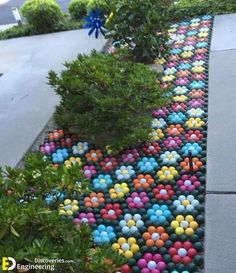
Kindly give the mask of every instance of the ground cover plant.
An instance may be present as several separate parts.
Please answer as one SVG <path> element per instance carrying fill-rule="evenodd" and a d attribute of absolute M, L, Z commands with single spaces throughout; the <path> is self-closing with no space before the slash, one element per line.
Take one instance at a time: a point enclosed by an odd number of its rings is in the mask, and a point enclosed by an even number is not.
<path fill-rule="evenodd" d="M 57 130 L 49 134 L 40 150 L 56 167 L 62 165 L 69 167 L 77 162 L 81 165 L 84 177 L 90 180 L 90 193 L 78 196 L 79 213 L 70 215 L 74 225 L 79 226 L 83 220 L 91 227 L 94 244 L 98 246 L 109 243 L 113 249 L 128 259 L 127 264 L 123 265 L 120 271 L 124 273 L 178 273 L 201 272 L 203 264 L 203 254 L 204 220 L 203 211 L 205 187 L 207 116 L 207 76 L 208 53 L 211 34 L 212 16 L 204 16 L 172 25 L 169 31 L 172 42 L 170 53 L 164 64 L 164 75 L 162 79 L 162 86 L 171 84 L 174 95 L 170 104 L 152 111 L 151 133 L 149 141 L 124 149 L 118 154 L 114 154 L 108 146 L 104 149 L 80 139 L 68 138 L 63 131 Z M 65 210 L 60 206 L 59 213 L 66 216 Z"/>
<path fill-rule="evenodd" d="M 71 224 L 71 213 L 76 213 L 79 209 L 77 198 L 81 195 L 89 191 L 87 181 L 83 177 L 79 164 L 75 164 L 69 168 L 55 168 L 47 161 L 45 161 L 42 155 L 37 154 L 27 155 L 25 169 L 16 169 L 8 167 L 6 171 L 1 171 L 0 184 L 0 214 L 2 218 L 0 226 L 0 255 L 3 257 L 7 256 L 14 257 L 17 262 L 22 265 L 35 264 L 35 258 L 59 259 L 70 260 L 70 263 L 56 263 L 48 264 L 54 266 L 54 270 L 58 272 L 76 272 L 95 273 L 100 271 L 108 273 L 118 269 L 126 260 L 110 250 L 107 246 L 95 248 L 92 239 L 91 227 L 82 222 L 79 228 Z M 67 204 L 65 214 L 58 213 L 57 207 L 61 208 L 63 202 Z M 43 272 L 40 269 L 35 272 Z"/>

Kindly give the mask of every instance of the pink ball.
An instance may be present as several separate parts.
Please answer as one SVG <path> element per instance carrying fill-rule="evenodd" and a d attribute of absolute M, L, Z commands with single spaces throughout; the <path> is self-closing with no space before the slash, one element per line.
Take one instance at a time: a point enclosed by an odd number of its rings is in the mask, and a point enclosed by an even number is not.
<path fill-rule="evenodd" d="M 165 262 L 161 261 L 157 264 L 157 268 L 161 271 L 165 269 L 166 267 L 166 266 Z"/>
<path fill-rule="evenodd" d="M 139 259 L 137 263 L 138 267 L 141 268 L 145 268 L 147 265 L 147 263 L 145 259 Z"/>
<path fill-rule="evenodd" d="M 151 253 L 147 253 L 145 254 L 144 254 L 143 258 L 147 261 L 151 260 L 153 256 Z"/>
<path fill-rule="evenodd" d="M 147 268 L 143 268 L 141 271 L 141 273 L 150 273 L 151 271 Z"/>
<path fill-rule="evenodd" d="M 162 256 L 159 254 L 155 254 L 153 257 L 153 258 L 155 262 L 159 262 L 162 261 Z"/>
<path fill-rule="evenodd" d="M 80 224 L 80 219 L 76 218 L 73 220 L 73 224 L 78 225 Z"/>

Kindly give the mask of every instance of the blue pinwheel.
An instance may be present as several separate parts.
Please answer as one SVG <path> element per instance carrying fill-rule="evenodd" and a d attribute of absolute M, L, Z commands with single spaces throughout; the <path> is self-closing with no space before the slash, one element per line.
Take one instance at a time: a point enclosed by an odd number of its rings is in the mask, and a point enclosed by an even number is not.
<path fill-rule="evenodd" d="M 89 16 L 84 17 L 84 20 L 87 22 L 85 26 L 84 24 L 84 28 L 86 28 L 90 29 L 90 30 L 88 34 L 90 37 L 94 32 L 95 30 L 95 34 L 96 40 L 98 37 L 100 32 L 103 36 L 105 36 L 105 32 L 104 23 L 102 19 L 101 18 L 101 12 L 99 8 L 98 9 L 97 7 L 95 11 L 91 10 L 88 15 Z"/>

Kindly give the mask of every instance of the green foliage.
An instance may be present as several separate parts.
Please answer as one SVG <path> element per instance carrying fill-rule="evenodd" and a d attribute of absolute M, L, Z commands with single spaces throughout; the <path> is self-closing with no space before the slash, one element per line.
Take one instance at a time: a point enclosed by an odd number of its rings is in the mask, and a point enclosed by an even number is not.
<path fill-rule="evenodd" d="M 22 6 L 20 10 L 22 14 L 26 19 L 29 24 L 30 25 L 37 31 L 40 33 L 47 33 L 53 31 L 55 27 L 63 16 L 63 14 L 60 7 L 55 1 L 56 0 L 26 0 Z"/>
<path fill-rule="evenodd" d="M 55 91 L 61 98 L 60 105 L 56 108 L 55 119 L 57 124 L 63 128 L 67 129 L 77 130 L 80 136 L 85 139 L 100 145 L 104 146 L 108 144 L 112 146 L 114 150 L 118 150 L 123 147 L 141 142 L 147 140 L 150 129 L 151 117 L 149 111 L 153 108 L 162 105 L 165 101 L 164 97 L 165 93 L 159 86 L 157 82 L 157 73 L 152 71 L 144 65 L 135 63 L 128 61 L 120 61 L 118 57 L 107 54 L 99 54 L 94 52 L 89 56 L 79 55 L 75 61 L 65 64 L 66 69 L 61 73 L 60 78 L 53 70 L 49 74 L 49 83 L 53 86 Z"/>
<path fill-rule="evenodd" d="M 81 170 L 78 165 L 68 169 L 62 168 L 54 168 L 48 162 L 43 160 L 42 155 L 38 154 L 32 154 L 26 157 L 25 169 L 17 169 L 8 167 L 5 172 L 0 171 L 0 215 L 1 219 L 0 226 L 0 257 L 8 256 L 14 257 L 19 264 L 34 264 L 34 258 L 61 259 L 73 261 L 69 263 L 57 263 L 53 264 L 56 272 L 73 272 L 96 273 L 101 272 L 110 273 L 111 267 L 118 267 L 126 262 L 125 260 L 106 246 L 101 248 L 93 248 L 93 244 L 90 227 L 85 224 L 81 225 L 79 229 L 75 228 L 70 219 L 60 217 L 57 210 L 52 210 L 47 207 L 43 199 L 44 193 L 54 188 L 66 190 L 68 194 L 76 192 L 77 197 L 87 191 L 83 187 L 78 191 L 74 182 L 76 178 L 87 187 L 87 182 L 83 180 Z M 112 264 L 102 266 L 107 258 Z M 42 272 L 38 269 L 37 273 Z M 57 201 L 56 207 L 59 205 Z"/>
<path fill-rule="evenodd" d="M 98 7 L 103 13 L 108 14 L 111 10 L 111 1 L 107 0 L 88 0 L 87 11 L 92 10 L 94 10 Z"/>
<path fill-rule="evenodd" d="M 168 37 L 167 30 L 169 25 L 170 17 L 169 10 L 173 0 L 122 0 L 115 3 L 112 8 L 113 12 L 113 16 L 111 16 L 106 25 L 109 31 L 107 37 L 111 37 L 115 40 L 121 41 L 122 44 L 127 44 L 132 51 L 135 60 L 140 62 L 151 63 L 158 57 L 165 54 L 165 43 Z"/>
<path fill-rule="evenodd" d="M 13 26 L 13 27 L 0 32 L 0 40 L 2 40 L 20 37 L 35 35 L 40 34 L 40 32 L 35 29 L 30 25 L 26 23 L 22 26 Z M 70 30 L 79 29 L 82 27 L 82 23 L 83 22 L 79 21 L 72 20 L 66 16 L 64 16 L 55 26 L 53 31 L 55 32 L 60 31 L 65 31 Z"/>
<path fill-rule="evenodd" d="M 71 0 L 69 3 L 68 8 L 70 15 L 76 20 L 82 19 L 87 13 L 87 8 L 88 0 Z"/>
<path fill-rule="evenodd" d="M 236 4 L 235 0 L 183 0 L 179 0 L 176 5 L 172 7 L 171 12 L 171 17 L 173 22 L 183 20 L 197 16 L 209 14 L 214 15 L 232 13 L 236 12 Z"/>

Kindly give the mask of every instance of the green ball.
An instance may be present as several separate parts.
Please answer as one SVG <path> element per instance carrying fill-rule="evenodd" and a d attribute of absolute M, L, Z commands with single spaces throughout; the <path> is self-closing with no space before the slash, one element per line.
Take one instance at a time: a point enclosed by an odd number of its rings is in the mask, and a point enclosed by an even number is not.
<path fill-rule="evenodd" d="M 167 240 L 165 243 L 165 247 L 168 248 L 170 248 L 173 244 L 174 243 L 170 240 Z"/>
<path fill-rule="evenodd" d="M 167 263 L 171 262 L 171 258 L 169 254 L 166 254 L 163 256 L 163 260 Z"/>
<path fill-rule="evenodd" d="M 180 263 L 176 265 L 176 269 L 180 272 L 184 271 L 185 267 L 183 264 Z"/>
<path fill-rule="evenodd" d="M 173 233 L 172 233 L 169 238 L 171 238 L 169 239 L 173 242 L 177 241 L 178 237 L 177 234 Z"/>
<path fill-rule="evenodd" d="M 195 242 L 193 245 L 194 248 L 199 252 L 203 250 L 203 244 L 200 242 Z"/>
<path fill-rule="evenodd" d="M 196 272 L 198 269 L 198 267 L 192 262 L 187 265 L 187 270 L 190 272 Z"/>
<path fill-rule="evenodd" d="M 133 266 L 131 272 L 132 273 L 140 273 L 140 270 L 138 266 Z"/>
<path fill-rule="evenodd" d="M 170 262 L 167 264 L 168 272 L 171 272 L 175 270 L 176 268 L 175 269 L 175 264 L 172 262 Z"/>
<path fill-rule="evenodd" d="M 145 245 L 140 248 L 142 249 L 140 249 L 143 254 L 147 253 L 149 249 L 146 245 Z"/>
<path fill-rule="evenodd" d="M 136 254 L 135 252 L 134 258 L 136 261 L 142 258 L 143 254 L 141 252 L 137 252 Z"/>
<path fill-rule="evenodd" d="M 196 255 L 193 260 L 193 263 L 194 261 L 195 265 L 200 266 L 203 264 L 204 260 L 202 256 L 200 255 Z"/>
<path fill-rule="evenodd" d="M 200 225 L 204 223 L 204 216 L 202 215 L 198 215 L 196 218 L 196 220 Z"/>
<path fill-rule="evenodd" d="M 202 228 L 198 228 L 196 231 L 196 236 L 197 234 L 199 238 L 203 238 L 204 236 L 204 229 Z"/>
<path fill-rule="evenodd" d="M 163 255 L 167 253 L 167 248 L 166 247 L 163 247 L 159 248 L 159 252 L 162 256 Z"/>
<path fill-rule="evenodd" d="M 134 267 L 136 264 L 136 260 L 133 258 L 129 259 L 129 262 L 128 262 L 131 267 Z"/>

